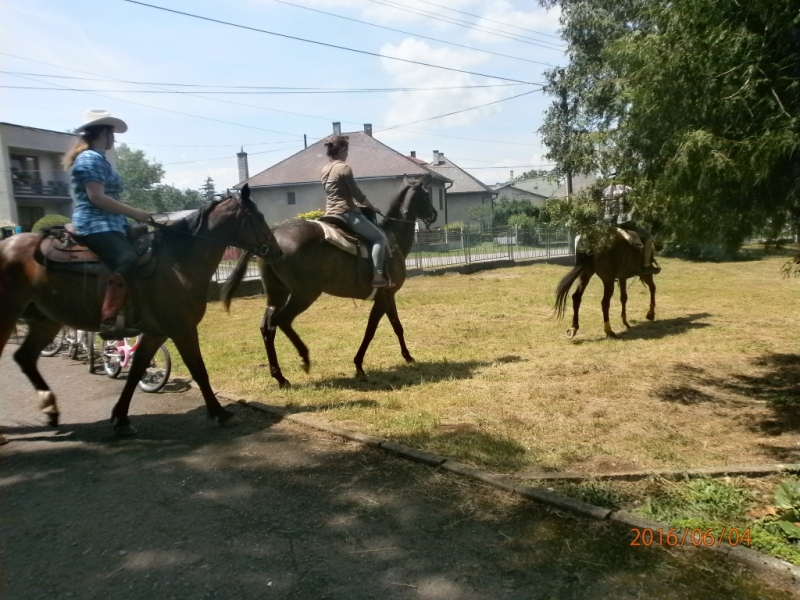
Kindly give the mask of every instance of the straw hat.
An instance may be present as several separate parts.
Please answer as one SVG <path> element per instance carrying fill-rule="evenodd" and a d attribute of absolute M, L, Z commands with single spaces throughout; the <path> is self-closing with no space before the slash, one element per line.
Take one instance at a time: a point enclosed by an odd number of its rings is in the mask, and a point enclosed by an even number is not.
<path fill-rule="evenodd" d="M 75 133 L 81 133 L 88 127 L 101 125 L 110 126 L 114 128 L 115 133 L 123 133 L 127 131 L 127 124 L 119 118 L 112 117 L 110 111 L 99 109 L 88 110 L 84 115 L 84 124 L 75 129 Z"/>

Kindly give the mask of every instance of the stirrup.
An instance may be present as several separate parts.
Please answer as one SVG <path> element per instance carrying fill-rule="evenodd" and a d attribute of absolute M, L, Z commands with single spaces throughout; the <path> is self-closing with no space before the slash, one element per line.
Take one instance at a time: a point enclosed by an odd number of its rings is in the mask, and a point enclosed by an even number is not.
<path fill-rule="evenodd" d="M 640 275 L 658 275 L 661 271 L 661 267 L 654 265 L 650 265 L 646 266 L 641 266 L 637 274 Z"/>
<path fill-rule="evenodd" d="M 374 288 L 387 288 L 392 285 L 390 281 L 384 278 L 377 279 L 373 279 L 370 285 Z"/>

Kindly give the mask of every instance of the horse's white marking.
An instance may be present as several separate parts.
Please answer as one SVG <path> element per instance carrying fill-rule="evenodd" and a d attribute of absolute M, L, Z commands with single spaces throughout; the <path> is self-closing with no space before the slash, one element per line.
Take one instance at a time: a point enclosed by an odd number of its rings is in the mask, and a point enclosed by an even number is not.
<path fill-rule="evenodd" d="M 58 410 L 56 401 L 56 397 L 54 393 L 48 390 L 49 391 L 40 391 L 38 392 L 40 400 L 40 410 L 46 414 L 58 414 Z"/>

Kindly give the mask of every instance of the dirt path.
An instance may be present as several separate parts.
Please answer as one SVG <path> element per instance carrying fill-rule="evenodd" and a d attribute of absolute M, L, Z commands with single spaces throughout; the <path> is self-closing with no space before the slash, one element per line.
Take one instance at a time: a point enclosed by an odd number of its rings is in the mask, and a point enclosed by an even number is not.
<path fill-rule="evenodd" d="M 42 598 L 408 598 L 412 599 L 559 598 L 785 598 L 792 597 L 709 552 L 630 548 L 631 533 L 620 525 L 577 519 L 431 469 L 234 406 L 243 423 L 225 430 L 207 424 L 199 394 L 177 383 L 170 394 L 135 394 L 131 418 L 141 434 L 134 439 L 114 439 L 107 419 L 123 382 L 87 373 L 84 365 L 60 358 L 41 359 L 42 372 L 59 396 L 63 425 L 59 433 L 42 426 L 30 386 L 11 360 L 12 344 L 0 361 L 0 426 L 11 442 L 0 448 L 0 596 L 8 600 Z"/>

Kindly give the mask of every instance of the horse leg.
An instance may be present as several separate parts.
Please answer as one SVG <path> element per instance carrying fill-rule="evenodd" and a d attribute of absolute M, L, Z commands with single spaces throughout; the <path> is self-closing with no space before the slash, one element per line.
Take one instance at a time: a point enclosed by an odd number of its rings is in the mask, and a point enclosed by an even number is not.
<path fill-rule="evenodd" d="M 131 436 L 137 433 L 136 429 L 131 426 L 128 414 L 131 400 L 135 390 L 157 350 L 167 340 L 166 336 L 160 336 L 156 337 L 145 334 L 141 338 L 134 354 L 133 359 L 123 391 L 113 409 L 111 418 L 115 434 L 121 436 Z"/>
<path fill-rule="evenodd" d="M 601 301 L 604 323 L 604 330 L 608 338 L 615 338 L 617 337 L 611 327 L 609 313 L 611 299 L 613 295 L 615 281 L 612 279 L 604 282 L 604 293 Z"/>
<path fill-rule="evenodd" d="M 354 359 L 354 363 L 356 367 L 356 377 L 364 377 L 366 375 L 363 369 L 363 361 L 367 350 L 373 338 L 380 320 L 387 311 L 386 293 L 383 291 L 379 291 L 376 296 L 369 317 L 368 322 L 361 345 Z"/>
<path fill-rule="evenodd" d="M 621 315 L 622 321 L 626 328 L 629 329 L 631 328 L 627 320 L 626 313 L 626 306 L 628 298 L 627 287 L 627 280 L 623 278 L 619 280 L 620 292 L 621 311 Z"/>
<path fill-rule="evenodd" d="M 572 296 L 573 306 L 573 316 L 572 327 L 567 332 L 567 337 L 572 338 L 577 334 L 579 327 L 579 311 L 582 301 L 582 297 L 589 282 L 594 273 L 594 271 L 585 267 L 580 276 L 578 284 Z"/>
<path fill-rule="evenodd" d="M 655 312 L 656 304 L 655 300 L 656 294 L 656 286 L 654 282 L 653 274 L 649 274 L 642 277 L 642 279 L 646 284 L 649 288 L 650 292 L 650 305 L 648 313 L 646 315 L 646 319 L 652 321 L 655 319 Z"/>
<path fill-rule="evenodd" d="M 199 387 L 204 398 L 210 419 L 216 419 L 221 426 L 238 424 L 234 414 L 223 408 L 217 399 L 211 387 L 206 367 L 203 360 L 199 344 L 198 334 L 196 327 L 192 327 L 187 333 L 172 339 L 183 361 L 195 382 Z"/>
<path fill-rule="evenodd" d="M 277 380 L 280 389 L 291 387 L 290 382 L 284 378 L 279 365 L 275 345 L 275 339 L 276 329 L 273 322 L 274 313 L 278 310 L 275 306 L 269 305 L 266 309 L 261 324 L 260 329 L 262 337 L 269 363 L 271 376 Z"/>
<path fill-rule="evenodd" d="M 46 415 L 50 426 L 57 427 L 59 420 L 59 412 L 56 397 L 38 371 L 37 364 L 41 350 L 53 340 L 61 328 L 60 324 L 49 319 L 38 319 L 29 323 L 29 332 L 20 348 L 14 354 L 14 359 L 37 391 L 40 399 L 40 410 Z"/>
<path fill-rule="evenodd" d="M 399 341 L 402 357 L 409 363 L 414 362 L 414 358 L 410 354 L 405 342 L 404 335 L 404 330 L 399 318 L 394 294 L 386 292 L 386 314 Z"/>

